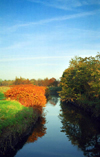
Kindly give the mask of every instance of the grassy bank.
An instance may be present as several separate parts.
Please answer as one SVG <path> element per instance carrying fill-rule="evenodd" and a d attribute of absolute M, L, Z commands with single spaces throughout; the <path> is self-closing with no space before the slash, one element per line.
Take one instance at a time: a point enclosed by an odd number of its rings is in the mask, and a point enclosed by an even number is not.
<path fill-rule="evenodd" d="M 13 101 L 1 100 L 0 103 L 0 133 L 2 133 L 2 131 L 8 127 L 12 127 L 13 125 L 13 128 L 16 124 L 18 127 L 20 132 L 20 126 L 19 128 L 20 124 L 22 128 L 23 127 L 28 124 L 34 119 L 35 119 L 36 116 L 34 112 L 34 116 L 33 114 L 33 110 L 34 109 L 25 107 L 18 102 L 17 101 Z"/>
<path fill-rule="evenodd" d="M 4 95 L 4 91 L 5 93 L 9 88 L 10 87 L 6 87 L 2 86 L 4 87 L 0 87 L 0 135 L 1 135 L 5 132 L 3 131 L 9 129 L 7 130 L 17 131 L 19 133 L 23 132 L 23 130 L 32 123 L 36 123 L 35 122 L 38 118 L 38 114 L 33 110 L 34 109 L 30 107 L 26 107 L 22 105 L 17 101 L 13 100 L 3 100 L 5 99 Z"/>
<path fill-rule="evenodd" d="M 18 143 L 20 141 L 27 135 L 30 133 L 39 116 L 33 109 L 34 108 L 25 107 L 18 102 L 17 101 L 13 101 L 1 100 L 0 103 L 0 156 L 9 156 L 9 152 L 13 152 L 14 150 L 14 149 Z M 5 154 L 7 155 L 4 155 Z"/>
<path fill-rule="evenodd" d="M 34 126 L 34 125 L 38 119 L 40 115 L 39 112 L 34 109 L 32 108 L 34 107 L 27 107 L 23 105 L 19 102 L 15 100 L 11 100 L 9 96 L 6 100 L 4 93 L 5 92 L 10 88 L 8 87 L 0 87 L 0 156 L 3 156 L 5 154 L 9 155 L 8 152 L 13 151 L 15 147 L 18 143 L 20 141 L 31 132 L 31 131 Z"/>

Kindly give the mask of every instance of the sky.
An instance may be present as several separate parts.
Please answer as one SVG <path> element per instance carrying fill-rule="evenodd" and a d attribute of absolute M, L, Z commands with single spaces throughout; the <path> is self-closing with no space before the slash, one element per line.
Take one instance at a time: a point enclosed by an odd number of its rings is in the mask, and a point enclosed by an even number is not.
<path fill-rule="evenodd" d="M 76 56 L 81 57 L 96 56 L 97 52 L 100 52 L 100 0 L 0 0 L 0 79 L 5 80 L 12 80 L 17 77 L 21 77 L 31 79 L 38 79 L 50 78 L 55 77 L 56 79 L 60 79 L 65 69 L 67 69 L 69 65 L 69 61 Z"/>

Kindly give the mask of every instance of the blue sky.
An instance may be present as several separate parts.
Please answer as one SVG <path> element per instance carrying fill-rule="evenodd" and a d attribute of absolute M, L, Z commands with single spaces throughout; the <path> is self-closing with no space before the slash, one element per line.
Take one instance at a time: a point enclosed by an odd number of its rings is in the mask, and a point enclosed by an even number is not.
<path fill-rule="evenodd" d="M 58 80 L 62 75 L 63 71 L 68 68 L 70 59 L 76 56 L 86 57 L 87 56 L 95 56 L 100 50 L 100 0 L 0 0 L 0 79 L 15 79 L 16 76 L 30 79 L 34 78 L 36 79 L 41 78 L 43 79 L 47 77 L 49 78 L 54 77 Z"/>

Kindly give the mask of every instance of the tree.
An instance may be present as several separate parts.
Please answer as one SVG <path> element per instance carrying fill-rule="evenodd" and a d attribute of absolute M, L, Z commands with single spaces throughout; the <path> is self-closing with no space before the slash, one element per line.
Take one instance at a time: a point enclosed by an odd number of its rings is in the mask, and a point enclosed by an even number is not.
<path fill-rule="evenodd" d="M 100 55 L 98 52 L 98 55 L 94 57 L 86 57 L 84 58 L 80 57 L 76 57 L 73 59 L 71 59 L 70 63 L 69 68 L 66 69 L 63 74 L 61 80 L 60 85 L 62 89 L 60 93 L 60 94 L 62 101 L 72 101 L 77 103 L 81 106 L 85 108 L 85 107 L 90 106 L 98 108 L 100 105 L 99 106 L 100 100 L 99 101 L 100 97 Z"/>
<path fill-rule="evenodd" d="M 0 79 L 0 86 L 2 86 L 2 79 Z"/>
<path fill-rule="evenodd" d="M 30 79 L 25 79 L 21 77 L 19 78 L 16 77 L 14 83 L 13 84 L 15 85 L 26 84 L 30 84 L 32 83 L 28 80 Z"/>

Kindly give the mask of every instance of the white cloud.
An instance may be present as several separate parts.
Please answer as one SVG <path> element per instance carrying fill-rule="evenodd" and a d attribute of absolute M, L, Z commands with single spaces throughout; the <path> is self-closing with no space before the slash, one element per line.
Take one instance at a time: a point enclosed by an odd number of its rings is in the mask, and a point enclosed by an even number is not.
<path fill-rule="evenodd" d="M 60 64 L 53 63 L 55 64 L 51 63 L 42 63 L 38 64 L 35 64 L 35 66 L 58 66 Z"/>
<path fill-rule="evenodd" d="M 6 62 L 21 61 L 33 61 L 31 60 L 39 61 L 40 63 L 35 64 L 34 62 L 34 65 L 38 66 L 43 65 L 41 66 L 52 65 L 57 65 L 60 63 L 49 63 L 49 60 L 56 61 L 68 60 L 74 57 L 75 56 L 87 57 L 86 56 L 88 57 L 92 55 L 93 56 L 95 56 L 97 54 L 98 50 L 94 49 L 96 50 L 90 49 L 91 50 L 87 49 L 82 49 L 84 50 L 79 49 L 73 50 L 75 49 L 71 49 L 70 50 L 66 50 L 66 51 L 62 53 L 64 54 L 57 56 L 46 56 L 32 57 L 33 56 L 29 57 L 28 56 L 24 57 L 23 56 L 21 57 L 11 57 L 10 55 L 10 58 L 5 56 L 2 56 L 2 58 L 0 58 L 0 62 Z M 48 59 L 48 63 L 41 63 L 42 60 L 43 62 L 46 61 L 47 61 Z M 65 55 L 67 54 L 72 54 L 70 55 Z"/>

